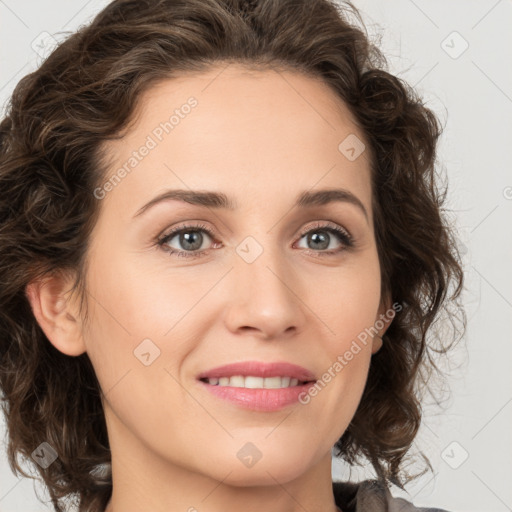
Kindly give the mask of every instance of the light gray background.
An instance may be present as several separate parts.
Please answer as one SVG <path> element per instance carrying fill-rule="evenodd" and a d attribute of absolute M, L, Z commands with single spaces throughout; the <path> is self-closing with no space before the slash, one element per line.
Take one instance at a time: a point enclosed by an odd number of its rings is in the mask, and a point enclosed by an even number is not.
<path fill-rule="evenodd" d="M 409 494 L 394 492 L 412 499 L 416 505 L 437 505 L 453 512 L 499 512 L 512 510 L 512 439 L 510 432 L 512 413 L 511 357 L 512 279 L 512 173 L 511 169 L 512 101 L 512 2 L 508 0 L 387 0 L 355 0 L 372 35 L 382 34 L 382 45 L 390 63 L 390 70 L 415 86 L 446 125 L 438 153 L 449 178 L 449 205 L 466 248 L 465 263 L 467 282 L 464 298 L 468 315 L 468 327 L 464 342 L 468 350 L 459 349 L 450 373 L 452 395 L 445 413 L 428 412 L 416 445 L 430 457 L 435 470 L 407 487 Z M 109 2 L 102 0 L 0 0 L 0 105 L 4 104 L 21 77 L 35 69 L 51 42 L 50 34 L 59 40 L 59 32 L 76 30 Z M 10 471 L 2 444 L 0 451 L 0 512 L 52 510 L 36 500 L 33 480 L 14 477 Z M 334 478 L 348 478 L 348 470 L 338 463 L 333 463 Z M 47 497 L 42 487 L 36 484 L 37 494 Z M 0 432 L 4 441 L 5 430 L 0 423 Z"/>

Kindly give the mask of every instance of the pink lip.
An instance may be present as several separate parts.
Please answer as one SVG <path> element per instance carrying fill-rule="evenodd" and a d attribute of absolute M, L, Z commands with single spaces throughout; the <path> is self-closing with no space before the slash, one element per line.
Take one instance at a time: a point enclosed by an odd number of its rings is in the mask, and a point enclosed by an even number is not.
<path fill-rule="evenodd" d="M 264 363 L 256 361 L 247 361 L 245 362 L 233 363 L 213 368 L 198 375 L 196 379 L 212 378 L 229 377 L 237 375 L 248 376 L 266 377 L 287 376 L 298 379 L 300 381 L 316 381 L 316 378 L 312 372 L 300 366 L 286 362 L 282 362 Z"/>
<path fill-rule="evenodd" d="M 315 382 L 309 382 L 304 384 L 286 388 L 276 389 L 254 389 L 214 385 L 202 381 L 198 381 L 201 386 L 214 395 L 225 400 L 229 401 L 242 408 L 251 410 L 268 412 L 277 411 L 289 405 L 297 403 L 301 395 L 307 394 L 309 387 L 314 386 Z"/>
<path fill-rule="evenodd" d="M 285 362 L 264 363 L 256 361 L 248 361 L 220 366 L 204 372 L 197 376 L 200 385 L 215 396 L 231 402 L 242 408 L 253 410 L 270 412 L 279 410 L 287 406 L 298 402 L 301 394 L 305 393 L 316 382 L 316 378 L 312 372 L 300 366 Z M 297 379 L 306 383 L 286 388 L 274 389 L 254 389 L 216 385 L 212 385 L 199 379 L 229 377 L 235 375 L 264 377 L 287 376 Z"/>

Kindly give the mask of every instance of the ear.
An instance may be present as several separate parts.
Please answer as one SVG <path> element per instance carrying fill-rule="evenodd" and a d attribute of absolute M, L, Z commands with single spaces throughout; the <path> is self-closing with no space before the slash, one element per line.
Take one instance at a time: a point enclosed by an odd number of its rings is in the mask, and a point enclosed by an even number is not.
<path fill-rule="evenodd" d="M 375 319 L 375 328 L 378 329 L 378 333 L 373 337 L 372 348 L 372 355 L 379 351 L 383 343 L 382 338 L 394 318 L 395 310 L 392 308 L 391 297 L 388 295 L 382 297 L 377 315 Z"/>
<path fill-rule="evenodd" d="M 82 336 L 81 323 L 75 302 L 71 300 L 69 291 L 73 285 L 71 279 L 63 273 L 56 273 L 31 282 L 26 286 L 25 293 L 29 301 L 34 315 L 39 325 L 52 345 L 61 352 L 67 355 L 74 356 L 80 355 L 86 351 Z"/>

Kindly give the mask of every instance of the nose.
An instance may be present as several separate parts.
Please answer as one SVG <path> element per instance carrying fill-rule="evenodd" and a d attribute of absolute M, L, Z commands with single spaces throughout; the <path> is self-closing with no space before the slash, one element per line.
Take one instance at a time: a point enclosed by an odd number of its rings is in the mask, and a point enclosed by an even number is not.
<path fill-rule="evenodd" d="M 234 259 L 234 267 L 230 275 L 231 287 L 229 291 L 230 295 L 228 306 L 225 311 L 225 324 L 230 331 L 237 334 L 245 333 L 267 340 L 293 336 L 302 331 L 306 323 L 308 309 L 304 300 L 304 285 L 286 260 L 286 256 L 281 248 L 270 249 L 266 248 L 258 258 L 250 264 L 242 257 L 236 255 Z"/>

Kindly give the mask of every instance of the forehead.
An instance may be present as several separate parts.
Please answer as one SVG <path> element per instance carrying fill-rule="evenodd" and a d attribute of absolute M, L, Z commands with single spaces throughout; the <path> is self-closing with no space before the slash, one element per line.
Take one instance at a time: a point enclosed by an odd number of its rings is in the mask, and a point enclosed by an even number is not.
<path fill-rule="evenodd" d="M 348 108 L 332 89 L 320 79 L 304 75 L 298 71 L 248 68 L 241 64 L 218 65 L 200 73 L 186 73 L 176 78 L 163 80 L 152 86 L 140 97 L 131 122 L 121 139 L 107 142 L 104 147 L 109 158 L 108 176 L 124 165 L 129 172 L 122 184 L 109 193 L 108 201 L 120 201 L 133 210 L 136 195 L 141 197 L 138 203 L 164 188 L 221 189 L 231 196 L 237 196 L 236 190 L 243 186 L 245 192 L 268 195 L 271 190 L 310 189 L 318 183 L 323 187 L 343 185 L 365 195 L 369 194 L 369 162 L 365 151 L 357 160 L 349 160 L 342 150 L 344 141 L 355 137 L 363 144 L 364 138 Z M 144 145 L 151 148 L 131 169 L 126 164 Z"/>

